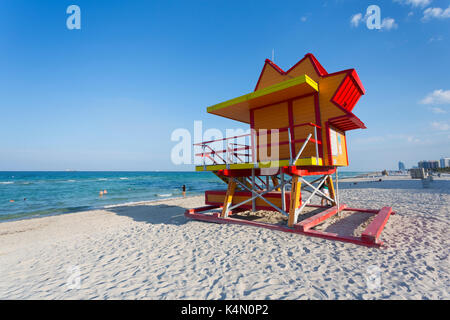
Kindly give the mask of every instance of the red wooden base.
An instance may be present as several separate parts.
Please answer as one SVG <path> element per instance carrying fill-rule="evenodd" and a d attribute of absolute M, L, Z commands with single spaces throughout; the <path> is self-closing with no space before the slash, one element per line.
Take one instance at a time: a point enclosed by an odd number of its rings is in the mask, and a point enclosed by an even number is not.
<path fill-rule="evenodd" d="M 342 211 L 350 211 L 371 213 L 377 215 L 370 225 L 366 228 L 361 237 L 348 236 L 327 232 L 310 229 L 338 212 L 337 207 L 326 207 L 315 205 L 311 205 L 311 207 L 326 208 L 326 210 L 299 223 L 295 224 L 293 228 L 285 226 L 275 225 L 267 223 L 251 221 L 231 217 L 225 218 L 220 218 L 218 213 L 205 213 L 209 211 L 223 207 L 218 205 L 212 205 L 191 209 L 185 210 L 185 216 L 192 219 L 217 223 L 225 223 L 247 225 L 259 227 L 286 232 L 300 234 L 332 240 L 341 241 L 371 247 L 381 247 L 384 243 L 378 239 L 390 215 L 394 213 L 390 207 L 385 207 L 380 210 L 351 208 L 348 208 L 344 205 L 339 206 Z"/>

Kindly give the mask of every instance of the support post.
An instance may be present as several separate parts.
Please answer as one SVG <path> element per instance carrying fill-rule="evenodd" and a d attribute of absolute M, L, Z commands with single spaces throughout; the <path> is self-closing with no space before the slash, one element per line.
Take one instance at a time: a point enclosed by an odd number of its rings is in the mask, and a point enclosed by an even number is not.
<path fill-rule="evenodd" d="M 272 182 L 274 186 L 278 186 L 279 184 L 279 182 L 277 176 L 272 176 Z M 280 188 L 277 188 L 274 190 L 279 191 L 280 191 Z"/>
<path fill-rule="evenodd" d="M 326 182 L 329 190 L 330 196 L 333 200 L 334 198 L 334 203 L 336 206 L 337 201 L 336 200 L 336 195 L 334 186 L 332 176 L 330 175 L 328 175 L 327 180 Z"/>
<path fill-rule="evenodd" d="M 289 213 L 288 226 L 291 227 L 296 223 L 296 211 L 301 201 L 301 183 L 299 180 L 299 176 L 295 175 L 292 178 L 292 184 L 291 193 L 290 206 Z"/>
<path fill-rule="evenodd" d="M 292 162 L 292 149 L 291 134 L 290 128 L 288 128 L 288 132 L 289 148 L 289 152 L 290 160 L 289 164 L 292 165 L 293 165 Z"/>
<path fill-rule="evenodd" d="M 228 217 L 229 209 L 230 205 L 231 207 L 233 197 L 235 190 L 236 186 L 236 182 L 234 178 L 229 178 L 229 180 L 227 192 L 225 198 L 223 207 L 222 212 L 220 217 L 222 218 L 226 218 Z"/>
<path fill-rule="evenodd" d="M 281 178 L 281 185 L 282 183 L 281 192 L 282 210 L 286 211 L 286 205 L 285 190 L 284 177 L 284 173 L 282 169 L 280 174 Z"/>
<path fill-rule="evenodd" d="M 251 187 L 253 191 L 256 191 L 256 187 L 255 174 L 255 170 L 256 169 L 252 168 L 252 187 Z M 252 202 L 252 212 L 255 212 L 256 210 L 256 199 L 253 199 Z"/>
<path fill-rule="evenodd" d="M 335 170 L 336 178 L 336 204 L 338 208 L 338 214 L 337 212 L 338 217 L 340 217 L 339 204 L 340 204 L 339 197 L 339 189 L 338 182 L 339 184 L 338 171 L 338 167 L 336 167 L 336 172 Z"/>

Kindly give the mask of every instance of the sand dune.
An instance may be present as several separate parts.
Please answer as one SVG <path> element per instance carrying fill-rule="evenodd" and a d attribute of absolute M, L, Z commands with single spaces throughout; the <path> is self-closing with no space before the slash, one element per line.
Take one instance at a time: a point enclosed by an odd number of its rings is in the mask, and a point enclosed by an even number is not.
<path fill-rule="evenodd" d="M 438 178 L 429 189 L 424 189 L 419 181 L 401 177 L 391 177 L 381 182 L 373 182 L 369 179 L 344 180 L 340 185 L 341 202 L 356 207 L 380 208 L 387 205 L 393 207 L 398 214 L 391 217 L 381 237 L 387 245 L 385 249 L 368 248 L 350 244 L 244 226 L 211 224 L 187 220 L 183 217 L 184 209 L 203 205 L 203 197 L 147 202 L 110 207 L 106 209 L 27 220 L 0 223 L 0 299 L 259 299 L 449 299 L 450 278 L 449 241 L 450 178 Z M 343 231 L 350 224 L 356 227 L 365 223 L 369 217 L 357 217 L 345 224 L 341 221 L 320 228 Z M 368 286 L 366 279 L 374 270 L 380 271 L 379 284 L 375 287 Z"/>

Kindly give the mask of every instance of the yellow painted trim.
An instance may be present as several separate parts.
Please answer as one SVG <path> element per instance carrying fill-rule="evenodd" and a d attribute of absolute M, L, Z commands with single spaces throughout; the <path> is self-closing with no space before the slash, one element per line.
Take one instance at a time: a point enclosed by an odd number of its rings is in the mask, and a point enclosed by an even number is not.
<path fill-rule="evenodd" d="M 206 170 L 205 170 L 203 166 L 196 166 L 196 171 L 213 171 L 221 170 L 226 169 L 226 165 L 206 165 Z"/>
<path fill-rule="evenodd" d="M 257 163 L 256 168 L 272 168 L 289 166 L 289 160 L 278 160 L 274 161 L 261 162 Z M 317 163 L 316 157 L 311 157 L 309 158 L 301 158 L 294 164 L 297 166 L 322 166 L 323 162 L 322 158 L 319 158 L 319 163 Z M 206 169 L 202 166 L 196 166 L 195 171 L 215 171 L 227 169 L 226 165 L 222 164 L 223 165 L 206 165 Z M 230 164 L 229 169 L 233 169 L 237 170 L 242 169 L 250 169 L 255 167 L 253 163 L 241 163 L 239 164 Z"/>
<path fill-rule="evenodd" d="M 249 169 L 254 168 L 254 164 L 252 163 L 243 163 L 239 164 L 232 164 L 230 165 L 230 169 Z"/>
<path fill-rule="evenodd" d="M 308 76 L 305 74 L 290 80 L 284 81 L 254 92 L 235 98 L 226 101 L 209 107 L 207 108 L 207 112 L 210 112 L 221 109 L 240 103 L 244 102 L 266 95 L 282 90 L 286 89 L 290 87 L 304 83 L 306 83 L 312 87 L 316 91 L 318 91 L 318 84 Z"/>

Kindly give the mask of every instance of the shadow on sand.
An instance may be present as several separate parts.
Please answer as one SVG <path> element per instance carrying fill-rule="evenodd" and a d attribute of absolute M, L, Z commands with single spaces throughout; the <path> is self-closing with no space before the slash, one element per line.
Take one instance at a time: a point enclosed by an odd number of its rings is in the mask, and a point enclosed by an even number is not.
<path fill-rule="evenodd" d="M 128 205 L 113 207 L 106 209 L 107 211 L 116 213 L 118 215 L 125 216 L 129 217 L 138 222 L 144 222 L 152 224 L 163 224 L 182 225 L 187 221 L 184 215 L 186 208 L 174 205 L 159 204 L 157 205 Z"/>
<path fill-rule="evenodd" d="M 151 224 L 182 225 L 191 220 L 184 218 L 185 208 L 180 206 L 163 204 L 153 205 L 143 205 L 127 205 L 107 208 L 107 210 L 118 215 L 129 217 L 138 222 L 143 222 Z M 356 213 L 342 218 L 337 221 L 334 219 L 318 226 L 318 230 L 337 233 L 341 235 L 352 235 L 355 229 L 366 223 L 371 216 L 370 214 Z M 233 215 L 233 218 L 237 218 L 245 220 L 249 220 L 281 225 L 286 225 L 286 218 L 276 212 L 258 211 L 250 215 Z M 324 210 L 319 208 L 307 208 L 306 212 L 299 217 L 299 221 L 306 219 Z M 209 222 L 204 222 L 206 227 Z"/>

